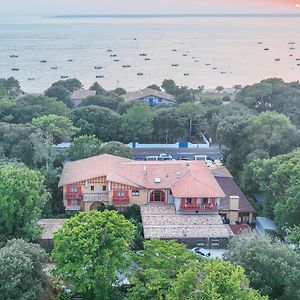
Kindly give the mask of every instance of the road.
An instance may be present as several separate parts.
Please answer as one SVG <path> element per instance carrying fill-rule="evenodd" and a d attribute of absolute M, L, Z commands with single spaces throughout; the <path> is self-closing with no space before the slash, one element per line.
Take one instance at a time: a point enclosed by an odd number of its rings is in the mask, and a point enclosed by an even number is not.
<path fill-rule="evenodd" d="M 133 159 L 138 160 L 143 160 L 147 156 L 156 156 L 160 154 L 161 153 L 165 153 L 170 155 L 175 159 L 186 158 L 193 159 L 195 154 L 196 155 L 207 155 L 209 159 L 214 160 L 223 158 L 222 157 L 221 150 L 219 149 L 219 145 L 212 145 L 208 148 L 180 148 L 176 149 L 172 148 L 165 149 L 167 148 L 157 148 L 153 149 L 145 148 L 133 148 L 132 151 L 133 155 Z"/>

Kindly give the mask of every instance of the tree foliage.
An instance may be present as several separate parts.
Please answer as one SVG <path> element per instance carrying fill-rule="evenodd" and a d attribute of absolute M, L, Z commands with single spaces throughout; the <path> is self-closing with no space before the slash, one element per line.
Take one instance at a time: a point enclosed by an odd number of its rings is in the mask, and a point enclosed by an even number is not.
<path fill-rule="evenodd" d="M 0 291 L 1 299 L 12 300 L 38 300 L 47 282 L 47 279 L 43 269 L 47 258 L 46 253 L 36 244 L 27 243 L 23 240 L 19 239 L 14 239 L 9 241 L 4 247 L 0 249 Z"/>
<path fill-rule="evenodd" d="M 232 238 L 229 243 L 229 248 L 225 255 L 226 259 L 241 266 L 245 269 L 245 273 L 249 278 L 251 287 L 259 290 L 262 294 L 270 297 L 270 299 L 300 299 L 300 260 L 299 255 L 282 242 L 275 240 L 268 236 L 257 236 L 256 234 L 248 232 Z"/>
<path fill-rule="evenodd" d="M 37 237 L 39 233 L 39 229 L 37 224 L 43 208 L 49 196 L 44 185 L 44 177 L 39 172 L 23 167 L 3 166 L 0 170 L 0 230 L 1 234 L 7 237 L 12 237 L 33 239 Z"/>
<path fill-rule="evenodd" d="M 54 236 L 54 249 L 52 254 L 56 265 L 56 269 L 55 273 L 67 283 L 74 287 L 77 292 L 81 293 L 88 299 L 110 299 L 110 295 L 113 289 L 113 285 L 116 281 L 116 272 L 122 270 L 126 266 L 129 255 L 127 254 L 129 245 L 133 239 L 135 229 L 133 224 L 125 219 L 123 216 L 114 211 L 106 210 L 102 212 L 96 211 L 92 211 L 88 213 L 82 212 L 66 221 L 61 229 Z"/>
<path fill-rule="evenodd" d="M 99 154 L 109 154 L 122 157 L 131 159 L 132 155 L 131 149 L 126 145 L 122 143 L 114 141 L 110 141 L 112 142 L 103 143 L 100 147 L 99 152 Z"/>

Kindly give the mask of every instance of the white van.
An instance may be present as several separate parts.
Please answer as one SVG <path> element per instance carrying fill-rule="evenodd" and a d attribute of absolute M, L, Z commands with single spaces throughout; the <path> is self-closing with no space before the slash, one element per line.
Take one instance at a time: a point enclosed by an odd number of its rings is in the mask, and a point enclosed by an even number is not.
<path fill-rule="evenodd" d="M 206 163 L 207 159 L 207 155 L 195 155 L 194 158 L 194 160 L 199 161 L 205 161 Z"/>

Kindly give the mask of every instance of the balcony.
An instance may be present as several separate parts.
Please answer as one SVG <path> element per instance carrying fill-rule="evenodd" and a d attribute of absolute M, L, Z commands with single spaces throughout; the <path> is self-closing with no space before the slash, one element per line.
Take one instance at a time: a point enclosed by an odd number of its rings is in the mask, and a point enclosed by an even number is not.
<path fill-rule="evenodd" d="M 184 211 L 189 212 L 216 212 L 217 210 L 217 205 L 207 204 L 200 205 L 196 204 L 191 204 L 181 203 L 180 210 L 184 212 Z"/>
<path fill-rule="evenodd" d="M 65 195 L 65 199 L 68 200 L 81 200 L 83 199 L 83 195 L 82 193 L 74 192 L 66 192 Z"/>
<path fill-rule="evenodd" d="M 113 204 L 118 205 L 125 205 L 129 204 L 129 198 L 125 198 L 126 197 L 122 198 L 113 198 Z"/>

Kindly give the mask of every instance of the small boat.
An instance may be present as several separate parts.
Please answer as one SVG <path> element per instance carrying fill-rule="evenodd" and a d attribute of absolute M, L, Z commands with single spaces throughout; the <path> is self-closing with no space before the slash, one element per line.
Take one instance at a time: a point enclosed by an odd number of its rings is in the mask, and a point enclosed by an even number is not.
<path fill-rule="evenodd" d="M 222 71 L 221 74 L 226 74 L 226 72 Z"/>
<path fill-rule="evenodd" d="M 36 79 L 34 78 L 28 78 L 28 81 L 34 81 Z"/>
<path fill-rule="evenodd" d="M 275 58 L 274 60 L 275 62 L 279 62 L 280 60 L 280 58 Z"/>
<path fill-rule="evenodd" d="M 292 54 L 288 55 L 291 57 L 294 55 Z"/>
<path fill-rule="evenodd" d="M 62 79 L 66 79 L 70 77 L 69 76 L 63 75 L 59 77 Z"/>
<path fill-rule="evenodd" d="M 145 58 L 145 61 L 150 61 L 150 58 Z"/>
<path fill-rule="evenodd" d="M 112 52 L 113 50 L 112 49 L 108 49 L 107 52 Z"/>
<path fill-rule="evenodd" d="M 52 70 L 57 70 L 59 68 L 56 66 L 51 67 Z"/>
<path fill-rule="evenodd" d="M 199 62 L 199 60 L 194 60 L 194 62 Z"/>
<path fill-rule="evenodd" d="M 260 45 L 264 43 L 260 41 L 261 42 L 257 42 L 258 45 Z"/>
<path fill-rule="evenodd" d="M 213 67 L 213 70 L 217 70 L 217 67 Z"/>
<path fill-rule="evenodd" d="M 299 62 L 297 65 L 298 66 L 300 66 Z"/>
<path fill-rule="evenodd" d="M 290 42 L 287 44 L 292 45 L 293 45 L 297 42 Z"/>
<path fill-rule="evenodd" d="M 137 38 L 134 38 L 134 40 L 137 40 Z"/>
<path fill-rule="evenodd" d="M 197 57 L 192 57 L 192 59 L 197 59 Z"/>
<path fill-rule="evenodd" d="M 68 59 L 68 62 L 73 62 L 73 59 Z"/>
<path fill-rule="evenodd" d="M 174 67 L 180 66 L 177 64 L 172 64 L 173 68 Z"/>
<path fill-rule="evenodd" d="M 140 56 L 147 56 L 147 54 L 145 53 L 140 53 Z"/>
<path fill-rule="evenodd" d="M 186 52 L 185 54 L 181 55 L 183 56 L 187 56 Z"/>
<path fill-rule="evenodd" d="M 96 75 L 96 78 L 104 78 L 104 75 Z"/>
<path fill-rule="evenodd" d="M 171 50 L 174 52 L 175 52 L 178 50 L 176 49 Z"/>
<path fill-rule="evenodd" d="M 295 47 L 290 47 L 289 50 L 295 50 Z"/>
<path fill-rule="evenodd" d="M 204 64 L 207 66 L 210 66 L 210 64 L 208 63 Z"/>
<path fill-rule="evenodd" d="M 95 66 L 94 69 L 98 69 L 96 70 L 102 69 L 102 66 Z"/>
<path fill-rule="evenodd" d="M 269 51 L 271 49 L 267 48 L 264 48 L 264 51 Z"/>
<path fill-rule="evenodd" d="M 109 56 L 111 57 L 117 57 L 117 55 L 116 54 L 112 54 L 112 55 Z"/>
<path fill-rule="evenodd" d="M 141 76 L 145 74 L 140 72 L 136 74 L 139 76 Z"/>
<path fill-rule="evenodd" d="M 40 60 L 40 63 L 47 63 L 47 60 Z"/>
<path fill-rule="evenodd" d="M 124 65 L 121 67 L 126 68 L 130 68 L 132 66 L 130 65 Z"/>
<path fill-rule="evenodd" d="M 184 73 L 184 76 L 189 76 L 191 74 L 187 73 Z"/>
<path fill-rule="evenodd" d="M 300 58 L 296 58 L 296 61 L 300 61 Z"/>
<path fill-rule="evenodd" d="M 13 68 L 10 70 L 15 71 L 19 71 L 21 69 L 17 68 Z"/>
<path fill-rule="evenodd" d="M 114 59 L 114 62 L 119 62 L 119 59 Z"/>
<path fill-rule="evenodd" d="M 18 58 L 18 55 L 13 54 L 9 56 L 11 57 L 9 58 Z"/>

